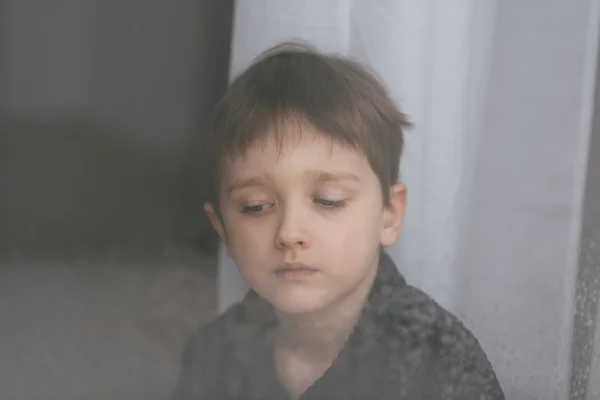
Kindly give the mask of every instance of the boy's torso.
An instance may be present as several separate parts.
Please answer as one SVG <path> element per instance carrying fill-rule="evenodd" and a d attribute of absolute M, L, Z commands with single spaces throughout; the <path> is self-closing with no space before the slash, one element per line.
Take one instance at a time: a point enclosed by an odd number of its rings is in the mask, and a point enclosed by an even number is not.
<path fill-rule="evenodd" d="M 456 318 L 444 310 L 425 294 L 406 284 L 389 257 L 383 252 L 377 278 L 359 321 L 340 354 L 330 367 L 299 399 L 305 400 L 319 399 L 504 399 L 490 364 L 473 336 Z M 251 291 L 244 301 L 232 308 L 190 342 L 187 349 L 188 363 L 184 368 L 174 399 L 288 399 L 288 395 L 278 381 L 273 362 L 272 350 L 268 336 L 276 324 L 272 307 Z"/>

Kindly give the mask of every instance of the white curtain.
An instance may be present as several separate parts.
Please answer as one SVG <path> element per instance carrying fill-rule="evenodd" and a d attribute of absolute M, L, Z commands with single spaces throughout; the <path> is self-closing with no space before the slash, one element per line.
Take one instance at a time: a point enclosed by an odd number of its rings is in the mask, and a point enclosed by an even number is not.
<path fill-rule="evenodd" d="M 322 50 L 350 55 L 373 67 L 386 83 L 396 101 L 415 123 L 415 128 L 407 137 L 406 151 L 401 166 L 402 178 L 409 187 L 409 213 L 400 243 L 389 251 L 410 283 L 421 288 L 461 318 L 476 334 L 492 361 L 509 399 L 566 399 L 568 390 L 573 291 L 575 283 L 578 236 L 595 75 L 599 13 L 598 0 L 449 0 L 308 0 L 302 1 L 238 0 L 235 9 L 231 77 L 237 75 L 263 50 L 282 40 L 299 39 L 310 41 Z M 242 296 L 247 289 L 231 260 L 222 253 L 219 280 L 219 306 L 222 311 Z"/>

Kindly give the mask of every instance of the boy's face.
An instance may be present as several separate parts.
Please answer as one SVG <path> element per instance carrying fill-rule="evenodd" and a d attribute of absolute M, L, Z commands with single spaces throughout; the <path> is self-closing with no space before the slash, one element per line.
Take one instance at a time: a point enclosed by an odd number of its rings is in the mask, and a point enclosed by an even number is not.
<path fill-rule="evenodd" d="M 317 311 L 362 289 L 368 290 L 376 273 L 380 245 L 389 246 L 397 240 L 405 212 L 406 192 L 404 184 L 396 184 L 390 188 L 390 202 L 384 206 L 380 183 L 365 157 L 357 150 L 332 144 L 330 139 L 315 132 L 307 131 L 297 140 L 291 140 L 278 150 L 274 140 L 248 150 L 244 156 L 228 161 L 225 166 L 220 191 L 220 219 L 211 204 L 204 205 L 210 219 L 243 276 L 254 290 L 282 313 L 304 313 Z"/>

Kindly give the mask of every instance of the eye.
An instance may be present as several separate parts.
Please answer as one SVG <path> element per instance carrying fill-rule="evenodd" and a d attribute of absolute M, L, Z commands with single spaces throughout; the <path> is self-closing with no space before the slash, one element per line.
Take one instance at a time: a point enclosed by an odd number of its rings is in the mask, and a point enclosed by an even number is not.
<path fill-rule="evenodd" d="M 313 202 L 318 205 L 325 208 L 343 208 L 347 206 L 347 202 L 344 200 L 333 200 L 317 198 L 313 200 Z"/>
<path fill-rule="evenodd" d="M 242 208 L 242 213 L 246 214 L 255 215 L 259 215 L 265 212 L 271 206 L 268 204 L 250 204 L 252 205 L 247 205 Z"/>

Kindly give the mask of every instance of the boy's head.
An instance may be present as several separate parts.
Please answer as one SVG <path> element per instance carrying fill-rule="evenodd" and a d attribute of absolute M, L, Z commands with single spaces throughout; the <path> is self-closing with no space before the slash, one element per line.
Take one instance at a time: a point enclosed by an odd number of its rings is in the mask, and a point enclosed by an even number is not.
<path fill-rule="evenodd" d="M 247 70 L 235 80 L 213 111 L 204 143 L 206 154 L 203 161 L 209 170 L 213 192 L 204 207 L 213 225 L 250 286 L 283 313 L 301 313 L 319 310 L 347 297 L 357 296 L 369 290 L 376 272 L 380 246 L 389 246 L 396 241 L 404 216 L 406 193 L 404 185 L 398 183 L 398 168 L 403 145 L 403 133 L 410 123 L 392 102 L 383 86 L 359 64 L 338 56 L 320 54 L 308 46 L 287 43 L 268 50 Z"/>

